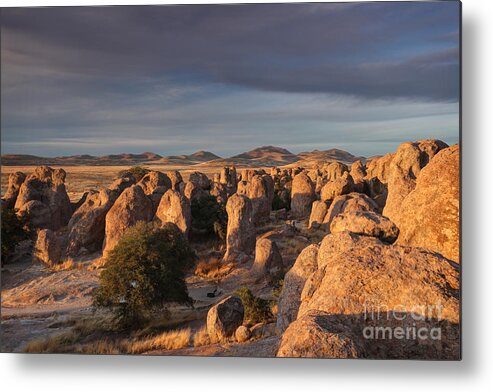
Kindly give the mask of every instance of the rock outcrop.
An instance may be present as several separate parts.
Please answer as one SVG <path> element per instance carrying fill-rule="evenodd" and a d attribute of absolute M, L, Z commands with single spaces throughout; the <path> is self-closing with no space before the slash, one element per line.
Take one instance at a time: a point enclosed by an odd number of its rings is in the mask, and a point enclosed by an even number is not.
<path fill-rule="evenodd" d="M 233 336 L 238 327 L 242 325 L 244 317 L 244 307 L 240 298 L 233 296 L 228 296 L 209 309 L 207 316 L 207 332 L 212 342 L 221 342 Z"/>
<path fill-rule="evenodd" d="M 156 212 L 156 219 L 163 223 L 171 222 L 175 224 L 185 236 L 188 236 L 191 225 L 191 208 L 189 200 L 177 191 L 169 189 L 162 197 Z"/>
<path fill-rule="evenodd" d="M 377 212 L 378 208 L 377 204 L 370 198 L 367 195 L 359 193 L 350 193 L 350 194 L 339 196 L 334 199 L 331 204 L 323 221 L 323 227 L 329 229 L 333 219 L 338 215 L 346 212 L 357 211 L 366 211 Z"/>
<path fill-rule="evenodd" d="M 354 183 L 353 179 L 349 173 L 345 172 L 343 175 L 332 181 L 328 182 L 323 186 L 321 190 L 320 195 L 322 201 L 332 201 L 335 197 L 339 196 L 353 192 L 354 188 Z"/>
<path fill-rule="evenodd" d="M 309 221 L 309 228 L 319 228 L 323 223 L 325 217 L 329 208 L 326 202 L 318 200 L 312 203 L 312 207 L 310 216 Z"/>
<path fill-rule="evenodd" d="M 7 189 L 3 197 L 4 205 L 9 208 L 13 207 L 15 205 L 20 189 L 26 178 L 25 174 L 21 172 L 16 172 L 10 174 L 8 178 L 8 184 Z"/>
<path fill-rule="evenodd" d="M 38 230 L 37 236 L 34 247 L 33 254 L 36 259 L 51 266 L 55 265 L 60 263 L 62 255 L 61 245 L 56 235 L 52 230 L 46 229 Z"/>
<path fill-rule="evenodd" d="M 304 355 L 325 356 L 327 343 L 333 341 L 331 334 L 339 335 L 346 347 L 353 347 L 349 350 L 335 351 L 336 356 L 346 357 L 347 351 L 359 357 L 372 358 L 458 359 L 460 354 L 459 329 L 459 273 L 457 265 L 435 253 L 429 252 L 424 249 L 385 244 L 375 238 L 345 232 L 327 235 L 321 243 L 317 258 L 318 268 L 304 284 L 297 320 L 290 325 L 283 335 L 278 355 L 298 356 L 300 352 Z M 311 339 L 314 330 L 321 331 L 322 336 Z M 313 320 L 314 311 L 316 316 L 322 319 Z"/>
<path fill-rule="evenodd" d="M 394 243 L 399 234 L 399 230 L 395 224 L 387 218 L 374 212 L 366 211 L 351 211 L 335 216 L 330 226 L 330 233 L 337 233 L 347 231 L 357 234 L 369 236 L 378 238 L 383 241 L 389 243 Z"/>
<path fill-rule="evenodd" d="M 152 218 L 153 207 L 152 203 L 147 197 L 141 187 L 137 185 L 133 185 L 123 191 L 106 215 L 105 226 L 105 235 L 103 255 L 105 258 L 111 250 L 117 245 L 118 241 L 127 229 L 133 226 L 140 221 L 150 221 Z"/>
<path fill-rule="evenodd" d="M 106 216 L 118 196 L 117 191 L 107 190 L 98 191 L 92 190 L 88 194 L 84 203 L 75 211 L 68 224 L 69 235 L 68 236 L 68 246 L 67 251 L 68 255 L 73 257 L 77 256 L 81 249 L 84 248 L 90 251 L 96 251 L 101 249 L 104 240 Z"/>
<path fill-rule="evenodd" d="M 28 176 L 20 187 L 15 204 L 15 208 L 19 210 L 18 214 L 28 214 L 32 226 L 36 228 L 47 228 L 53 230 L 57 230 L 66 225 L 70 219 L 72 212 L 71 204 L 64 185 L 66 174 L 63 169 L 55 169 L 45 166 L 41 166 L 36 168 L 32 174 Z"/>
<path fill-rule="evenodd" d="M 419 173 L 439 151 L 449 146 L 440 140 L 424 140 L 422 141 L 401 143 L 390 162 L 388 184 L 388 193 L 383 214 L 389 218 L 399 226 L 399 219 L 398 219 L 403 199 L 416 187 L 416 179 Z"/>
<path fill-rule="evenodd" d="M 242 254 L 250 255 L 254 252 L 256 239 L 255 236 L 255 228 L 253 220 L 253 211 L 252 204 L 249 198 L 243 195 L 235 194 L 228 199 L 226 207 L 228 218 L 226 242 L 227 248 L 225 257 L 225 260 L 235 261 L 236 257 Z"/>
<path fill-rule="evenodd" d="M 189 174 L 189 182 L 193 183 L 194 184 L 201 189 L 206 190 L 210 189 L 210 181 L 206 174 L 199 172 L 196 171 Z"/>
<path fill-rule="evenodd" d="M 282 257 L 280 253 L 276 243 L 270 239 L 266 238 L 262 238 L 256 241 L 255 255 L 255 259 L 252 268 L 252 274 L 259 276 L 263 276 L 267 274 L 271 274 L 282 271 L 284 267 Z"/>
<path fill-rule="evenodd" d="M 313 244 L 307 247 L 300 253 L 291 269 L 285 275 L 282 289 L 278 303 L 277 328 L 282 332 L 296 319 L 301 301 L 301 293 L 306 281 L 317 269 L 317 260 L 319 245 Z"/>
<path fill-rule="evenodd" d="M 455 262 L 459 262 L 459 171 L 460 153 L 458 144 L 448 148 L 444 149 L 434 156 L 428 165 L 422 169 L 418 176 L 415 189 L 403 200 L 397 216 L 400 232 L 398 244 L 423 247 L 439 253 Z"/>
<path fill-rule="evenodd" d="M 298 219 L 301 219 L 309 217 L 312 203 L 315 199 L 315 187 L 311 179 L 306 173 L 303 172 L 296 175 L 293 179 L 291 193 L 291 211 L 294 217 Z"/>

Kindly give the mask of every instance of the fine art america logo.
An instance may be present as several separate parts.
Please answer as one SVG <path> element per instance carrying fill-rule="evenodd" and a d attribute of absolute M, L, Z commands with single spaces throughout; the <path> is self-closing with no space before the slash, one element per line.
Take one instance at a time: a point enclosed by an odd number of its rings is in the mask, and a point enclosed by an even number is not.
<path fill-rule="evenodd" d="M 386 340 L 396 339 L 399 340 L 441 340 L 441 327 L 438 326 L 441 319 L 441 314 L 443 307 L 441 304 L 433 305 L 419 305 L 413 306 L 410 310 L 408 306 L 400 305 L 394 306 L 390 308 L 384 305 L 373 306 L 366 304 L 364 306 L 364 320 L 372 324 L 366 326 L 362 332 L 365 339 Z"/>

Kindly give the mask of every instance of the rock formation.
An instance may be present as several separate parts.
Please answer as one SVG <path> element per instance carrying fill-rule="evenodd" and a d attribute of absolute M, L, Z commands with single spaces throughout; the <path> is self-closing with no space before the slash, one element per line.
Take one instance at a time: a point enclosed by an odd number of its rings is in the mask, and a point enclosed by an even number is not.
<path fill-rule="evenodd" d="M 327 235 L 321 243 L 317 258 L 318 269 L 307 280 L 302 291 L 297 320 L 290 325 L 283 335 L 278 353 L 279 356 L 295 356 L 300 355 L 327 356 L 326 346 L 347 347 L 341 351 L 336 349 L 334 357 L 354 356 L 372 358 L 458 359 L 460 354 L 459 329 L 459 273 L 457 265 L 438 255 L 423 249 L 384 244 L 376 238 L 344 232 Z M 314 330 L 320 331 L 320 336 L 313 337 Z M 418 331 L 423 328 L 426 333 L 424 337 Z"/>
<path fill-rule="evenodd" d="M 388 184 L 388 193 L 383 214 L 389 218 L 399 226 L 399 222 L 398 218 L 403 199 L 415 188 L 417 175 L 441 149 L 448 147 L 444 142 L 437 140 L 425 140 L 421 141 L 401 143 L 390 162 Z"/>
<path fill-rule="evenodd" d="M 291 211 L 294 217 L 298 219 L 302 219 L 308 217 L 310 214 L 312 202 L 314 201 L 315 197 L 315 188 L 313 183 L 306 173 L 303 172 L 296 175 L 293 180 L 292 184 L 291 195 Z"/>
<path fill-rule="evenodd" d="M 415 189 L 403 200 L 397 216 L 400 232 L 398 244 L 423 247 L 439 253 L 454 261 L 459 262 L 459 168 L 460 154 L 458 144 L 451 147 L 441 150 L 419 174 L 417 180 Z"/>
<path fill-rule="evenodd" d="M 8 184 L 7 189 L 3 197 L 4 205 L 10 208 L 14 206 L 21 187 L 26 178 L 25 174 L 21 172 L 10 173 L 8 180 Z"/>
<path fill-rule="evenodd" d="M 226 242 L 227 247 L 225 259 L 234 261 L 239 254 L 251 255 L 255 249 L 255 228 L 253 220 L 253 212 L 251 200 L 244 195 L 234 194 L 228 200 L 226 207 L 228 218 Z"/>
<path fill-rule="evenodd" d="M 306 281 L 317 269 L 317 259 L 319 246 L 315 244 L 307 246 L 300 254 L 291 269 L 285 275 L 282 289 L 278 303 L 277 328 L 282 332 L 296 319 L 301 301 L 301 293 Z"/>
<path fill-rule="evenodd" d="M 357 234 L 369 236 L 378 238 L 383 241 L 389 243 L 394 243 L 399 234 L 399 230 L 396 225 L 387 218 L 374 212 L 366 211 L 352 211 L 336 215 L 332 221 L 330 227 L 330 233 L 337 233 L 347 231 Z"/>
<path fill-rule="evenodd" d="M 75 211 L 68 224 L 69 235 L 68 236 L 68 245 L 67 252 L 69 256 L 77 256 L 82 247 L 90 251 L 100 250 L 104 241 L 106 216 L 118 196 L 117 191 L 105 190 L 98 191 L 92 190 L 88 194 L 84 203 Z"/>
<path fill-rule="evenodd" d="M 33 227 L 38 228 L 48 228 L 53 230 L 57 230 L 67 224 L 72 214 L 72 207 L 64 185 L 66 174 L 63 169 L 55 169 L 45 166 L 41 166 L 36 168 L 32 174 L 28 176 L 20 187 L 18 195 L 15 204 L 15 208 L 19 210 L 19 214 L 27 214 Z"/>
<path fill-rule="evenodd" d="M 256 241 L 255 255 L 255 259 L 252 268 L 252 272 L 254 275 L 261 276 L 282 271 L 284 267 L 282 257 L 280 253 L 276 243 L 270 239 L 266 238 L 262 238 Z"/>
<path fill-rule="evenodd" d="M 191 225 L 191 208 L 189 200 L 177 191 L 169 189 L 162 197 L 156 212 L 156 218 L 163 223 L 170 222 L 175 224 L 185 236 L 188 236 Z"/>
<path fill-rule="evenodd" d="M 233 296 L 228 296 L 217 304 L 210 308 L 207 315 L 207 332 L 212 342 L 220 342 L 232 336 L 240 325 L 242 325 L 244 317 L 244 308 L 240 298 Z"/>
<path fill-rule="evenodd" d="M 115 247 L 121 237 L 128 228 L 133 226 L 139 221 L 151 221 L 153 208 L 152 203 L 147 197 L 141 187 L 137 185 L 133 185 L 123 191 L 106 215 L 105 226 L 104 252 L 102 256 L 107 257 L 108 253 Z"/>
<path fill-rule="evenodd" d="M 37 237 L 35 242 L 33 254 L 36 259 L 51 266 L 55 265 L 60 263 L 62 254 L 61 247 L 60 243 L 57 237 L 53 231 L 48 229 L 42 229 L 38 230 Z"/>

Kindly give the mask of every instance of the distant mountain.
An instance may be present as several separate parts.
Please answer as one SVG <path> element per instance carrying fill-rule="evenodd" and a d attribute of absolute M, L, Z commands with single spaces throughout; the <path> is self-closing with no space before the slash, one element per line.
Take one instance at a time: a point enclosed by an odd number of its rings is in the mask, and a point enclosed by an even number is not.
<path fill-rule="evenodd" d="M 351 164 L 358 160 L 365 160 L 365 157 L 355 156 L 348 152 L 343 150 L 337 149 L 321 150 L 314 150 L 310 152 L 304 152 L 297 154 L 300 159 L 297 163 L 291 166 L 297 166 L 312 167 L 322 162 L 335 161 L 341 162 L 347 164 Z"/>
<path fill-rule="evenodd" d="M 264 146 L 253 149 L 253 150 L 236 155 L 229 158 L 216 160 L 207 163 L 210 165 L 215 165 L 219 166 L 228 165 L 232 165 L 252 167 L 273 166 L 280 166 L 295 162 L 299 160 L 297 156 L 286 149 L 280 147 L 270 146 Z"/>
<path fill-rule="evenodd" d="M 13 166 L 55 165 L 66 166 L 121 166 L 144 165 L 165 165 L 188 166 L 197 165 L 217 167 L 235 165 L 241 167 L 303 166 L 309 168 L 322 162 L 337 161 L 350 164 L 359 159 L 366 159 L 362 157 L 357 157 L 345 151 L 337 149 L 331 149 L 322 151 L 316 150 L 309 152 L 303 152 L 296 155 L 284 148 L 272 146 L 264 146 L 227 158 L 222 158 L 211 152 L 205 151 L 198 151 L 189 155 L 164 156 L 151 152 L 146 152 L 139 154 L 124 153 L 120 154 L 113 154 L 102 156 L 82 155 L 64 156 L 52 158 L 41 157 L 32 155 L 1 155 L 1 165 Z"/>

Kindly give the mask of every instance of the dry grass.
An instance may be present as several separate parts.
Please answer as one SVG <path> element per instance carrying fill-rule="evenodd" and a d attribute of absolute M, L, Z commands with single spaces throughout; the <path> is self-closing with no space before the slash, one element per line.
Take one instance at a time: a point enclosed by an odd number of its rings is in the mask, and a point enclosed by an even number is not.
<path fill-rule="evenodd" d="M 209 336 L 207 332 L 206 326 L 205 326 L 200 329 L 196 331 L 193 337 L 193 346 L 196 347 L 203 346 L 211 344 L 211 341 Z"/>
<path fill-rule="evenodd" d="M 49 269 L 54 272 L 70 270 L 74 269 L 76 266 L 76 265 L 73 260 L 73 259 L 70 258 L 65 261 L 61 263 L 50 266 Z"/>
<path fill-rule="evenodd" d="M 225 276 L 230 272 L 233 267 L 230 263 L 225 264 L 221 259 L 212 257 L 207 260 L 201 260 L 196 266 L 194 273 L 198 276 L 209 279 L 219 279 Z"/>
<path fill-rule="evenodd" d="M 156 336 L 150 337 L 144 340 L 132 342 L 127 348 L 127 352 L 130 354 L 139 354 L 154 350 L 170 350 L 183 348 L 189 346 L 191 342 L 192 333 L 190 329 L 186 327 L 186 329 L 177 330 L 166 332 Z"/>
<path fill-rule="evenodd" d="M 59 334 L 53 335 L 47 338 L 33 340 L 26 345 L 23 352 L 30 353 L 57 353 L 70 352 L 70 347 L 80 338 L 80 334 L 73 330 L 71 330 Z"/>

